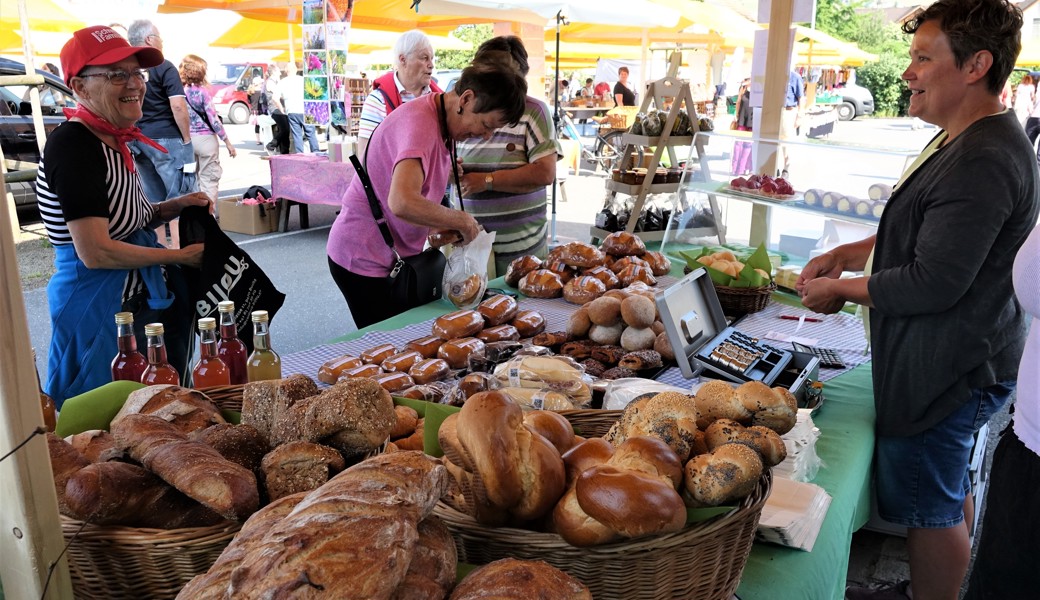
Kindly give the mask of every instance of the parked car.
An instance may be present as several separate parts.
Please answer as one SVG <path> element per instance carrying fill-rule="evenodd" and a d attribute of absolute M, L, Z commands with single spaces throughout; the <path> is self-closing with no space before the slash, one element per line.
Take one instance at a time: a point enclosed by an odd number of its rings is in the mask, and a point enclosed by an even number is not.
<path fill-rule="evenodd" d="M 462 71 L 459 69 L 453 69 L 451 70 L 445 70 L 435 71 L 433 74 L 433 79 L 442 90 L 446 92 L 451 91 L 458 80 Z"/>
<path fill-rule="evenodd" d="M 249 120 L 251 112 L 248 94 L 248 89 L 254 77 L 266 78 L 268 66 L 266 63 L 224 63 L 219 66 L 220 72 L 216 75 L 212 76 L 208 90 L 212 97 L 215 110 L 223 121 L 235 124 L 243 124 Z"/>
<path fill-rule="evenodd" d="M 30 168 L 40 160 L 40 152 L 32 118 L 29 91 L 31 86 L 21 85 L 0 86 L 0 143 L 9 170 L 14 171 Z M 72 92 L 61 79 L 45 71 L 37 70 L 43 76 L 45 81 L 40 91 L 41 110 L 45 129 L 48 134 L 66 120 L 62 108 L 76 106 Z M 17 206 L 36 203 L 35 182 L 9 183 L 6 188 L 13 195 Z M 23 63 L 0 57 L 0 76 L 25 75 Z"/>
<path fill-rule="evenodd" d="M 844 121 L 849 121 L 857 117 L 872 114 L 874 111 L 874 100 L 870 90 L 862 86 L 852 83 L 836 90 L 841 93 L 842 101 L 836 108 L 839 120 Z"/>

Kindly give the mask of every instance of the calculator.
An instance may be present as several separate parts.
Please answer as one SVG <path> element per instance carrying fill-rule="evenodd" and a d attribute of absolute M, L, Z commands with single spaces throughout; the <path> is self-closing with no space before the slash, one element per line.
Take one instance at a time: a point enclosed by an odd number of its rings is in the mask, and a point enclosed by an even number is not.
<path fill-rule="evenodd" d="M 773 347 L 732 327 L 727 327 L 697 352 L 697 358 L 716 370 L 734 376 L 739 380 L 748 381 L 761 381 L 770 386 L 792 359 L 790 352 Z"/>
<path fill-rule="evenodd" d="M 845 369 L 847 366 L 835 350 L 827 348 L 820 348 L 806 345 L 795 342 L 791 342 L 795 351 L 812 354 L 820 359 L 820 367 L 836 369 Z"/>

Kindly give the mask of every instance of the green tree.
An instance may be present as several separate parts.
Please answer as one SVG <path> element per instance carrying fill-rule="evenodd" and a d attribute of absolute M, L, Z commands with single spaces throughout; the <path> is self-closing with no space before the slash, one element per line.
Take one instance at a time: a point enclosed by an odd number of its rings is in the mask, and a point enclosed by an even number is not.
<path fill-rule="evenodd" d="M 878 61 L 869 63 L 857 69 L 857 83 L 871 90 L 875 103 L 875 115 L 880 116 L 900 116 L 905 115 L 909 104 L 909 91 L 902 79 L 902 73 L 906 68 L 908 61 L 905 55 L 898 57 L 891 53 L 881 53 Z"/>
<path fill-rule="evenodd" d="M 489 24 L 480 24 L 478 25 L 463 25 L 457 28 L 454 32 L 455 37 L 465 42 L 472 44 L 472 48 L 467 50 L 436 50 L 435 55 L 435 64 L 438 69 L 461 69 L 469 66 L 479 45 L 493 36 L 493 26 Z"/>

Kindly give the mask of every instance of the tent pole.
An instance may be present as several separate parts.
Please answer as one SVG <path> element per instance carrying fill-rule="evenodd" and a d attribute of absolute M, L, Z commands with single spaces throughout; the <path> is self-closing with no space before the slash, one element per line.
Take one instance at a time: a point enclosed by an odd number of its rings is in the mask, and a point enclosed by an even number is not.
<path fill-rule="evenodd" d="M 566 21 L 561 9 L 556 16 L 555 62 L 554 83 L 554 96 L 553 101 L 554 105 L 553 122 L 554 128 L 558 133 L 558 127 L 561 117 L 559 103 L 559 83 L 560 79 L 559 68 L 560 42 L 560 34 L 561 22 Z M 558 241 L 556 233 L 557 209 L 557 196 L 558 178 L 554 178 L 553 183 L 551 197 L 551 240 L 550 245 L 556 245 Z M 582 140 L 576 140 L 580 144 Z"/>

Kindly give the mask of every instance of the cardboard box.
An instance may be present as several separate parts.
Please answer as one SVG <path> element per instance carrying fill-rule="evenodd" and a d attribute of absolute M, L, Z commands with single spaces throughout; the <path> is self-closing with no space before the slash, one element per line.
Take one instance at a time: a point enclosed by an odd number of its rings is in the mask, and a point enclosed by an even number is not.
<path fill-rule="evenodd" d="M 220 199 L 218 206 L 219 225 L 223 231 L 257 235 L 276 231 L 279 223 L 280 205 L 276 203 L 267 203 L 259 205 L 250 205 L 240 204 L 238 200 L 226 199 Z"/>

